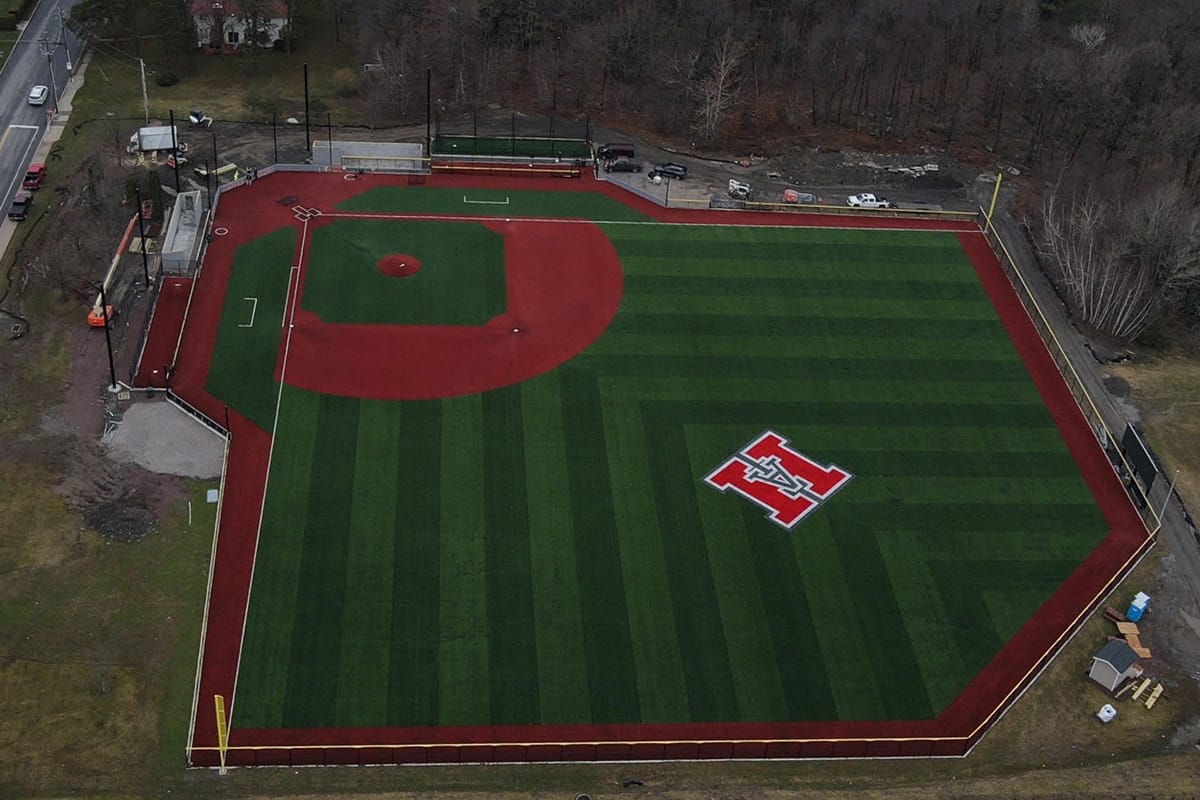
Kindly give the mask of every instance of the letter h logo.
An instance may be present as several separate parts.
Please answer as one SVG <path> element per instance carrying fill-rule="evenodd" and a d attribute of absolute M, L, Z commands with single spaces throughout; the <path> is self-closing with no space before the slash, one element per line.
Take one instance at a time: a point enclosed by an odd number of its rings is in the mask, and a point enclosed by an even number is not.
<path fill-rule="evenodd" d="M 787 446 L 789 441 L 773 431 L 767 430 L 704 478 L 705 482 L 722 493 L 733 490 L 770 512 L 766 517 L 789 531 L 854 477 L 847 471 L 835 465 L 823 466 Z"/>

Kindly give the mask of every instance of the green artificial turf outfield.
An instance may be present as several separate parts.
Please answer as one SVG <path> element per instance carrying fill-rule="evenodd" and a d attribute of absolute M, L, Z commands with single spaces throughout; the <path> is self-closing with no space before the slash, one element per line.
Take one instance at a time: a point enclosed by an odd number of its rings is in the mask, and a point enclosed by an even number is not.
<path fill-rule="evenodd" d="M 476 222 L 452 222 L 417 220 L 338 219 L 313 230 L 302 305 L 328 323 L 419 325 L 482 325 L 506 309 L 503 237 Z M 393 255 L 411 256 L 421 263 L 420 271 L 405 277 L 386 275 L 377 267 L 381 258 Z"/>
<path fill-rule="evenodd" d="M 646 215 L 604 195 L 587 192 L 558 192 L 500 189 L 469 189 L 420 186 L 392 186 L 376 188 L 354 196 L 338 204 L 335 209 L 346 212 L 376 212 L 438 214 L 510 218 L 531 217 L 626 221 L 650 221 Z"/>
<path fill-rule="evenodd" d="M 266 431 L 272 431 L 278 394 L 274 373 L 281 336 L 281 327 L 298 233 L 295 228 L 283 228 L 239 247 L 235 254 L 206 388 L 209 393 L 246 416 Z"/>
<path fill-rule="evenodd" d="M 610 329 L 585 353 L 551 373 L 507 389 L 439 401 L 386 404 L 285 389 L 233 716 L 237 727 L 275 727 L 741 720 L 909 719 L 936 716 L 1106 533 L 1105 524 L 953 234 L 611 224 L 606 227 L 625 269 L 625 299 Z M 816 460 L 840 464 L 856 475 L 851 484 L 789 534 L 764 518 L 763 509 L 702 484 L 703 476 L 767 427 Z"/>
<path fill-rule="evenodd" d="M 432 150 L 435 154 L 453 156 L 507 156 L 540 158 L 553 157 L 580 159 L 590 159 L 591 149 L 587 142 L 579 139 L 562 139 L 527 137 L 478 137 L 466 135 L 439 135 L 434 138 Z"/>

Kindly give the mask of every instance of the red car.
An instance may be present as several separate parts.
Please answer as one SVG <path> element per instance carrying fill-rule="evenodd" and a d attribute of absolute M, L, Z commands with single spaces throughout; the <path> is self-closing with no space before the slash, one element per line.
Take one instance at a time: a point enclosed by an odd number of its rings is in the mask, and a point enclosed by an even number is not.
<path fill-rule="evenodd" d="M 47 175 L 47 169 L 45 165 L 40 163 L 36 163 L 30 165 L 24 178 L 22 186 L 24 189 L 35 190 L 41 187 Z"/>

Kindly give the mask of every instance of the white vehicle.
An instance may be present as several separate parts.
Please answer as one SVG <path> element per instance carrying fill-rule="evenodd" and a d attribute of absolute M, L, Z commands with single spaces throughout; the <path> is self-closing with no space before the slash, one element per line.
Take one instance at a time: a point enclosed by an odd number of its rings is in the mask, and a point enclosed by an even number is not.
<path fill-rule="evenodd" d="M 728 186 L 728 195 L 736 199 L 749 200 L 753 194 L 749 184 L 735 179 L 729 179 Z"/>
<path fill-rule="evenodd" d="M 213 123 L 213 118 L 207 115 L 202 110 L 194 109 L 189 112 L 189 122 L 191 126 L 196 127 L 210 128 Z"/>
<path fill-rule="evenodd" d="M 28 98 L 28 104 L 38 106 L 45 104 L 49 95 L 49 88 L 44 85 L 36 85 L 31 88 Z"/>
<path fill-rule="evenodd" d="M 847 198 L 847 205 L 858 208 L 882 209 L 895 208 L 895 204 L 884 197 L 878 196 L 872 193 L 863 193 L 861 194 L 853 195 Z"/>

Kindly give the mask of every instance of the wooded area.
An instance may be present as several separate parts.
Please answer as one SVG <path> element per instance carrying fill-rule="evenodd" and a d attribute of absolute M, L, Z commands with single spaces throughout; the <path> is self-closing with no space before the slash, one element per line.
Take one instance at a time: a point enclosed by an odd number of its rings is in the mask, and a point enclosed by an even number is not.
<path fill-rule="evenodd" d="M 497 106 L 565 117 L 584 115 L 713 150 L 766 151 L 770 142 L 829 146 L 870 136 L 881 150 L 930 145 L 1021 166 L 1055 188 L 1045 194 L 1043 213 L 1031 212 L 1047 264 L 1082 320 L 1121 339 L 1135 338 L 1164 318 L 1193 325 L 1200 317 L 1200 215 L 1197 211 L 1200 150 L 1200 19 L 1193 0 L 1161 0 L 1148 4 L 1109 0 L 543 0 L 289 0 L 289 48 L 315 26 L 335 25 L 369 71 L 362 72 L 364 112 L 375 122 L 423 112 L 426 67 L 433 69 L 435 97 L 449 113 Z M 128 37 L 127 20 L 136 18 L 140 36 L 178 40 L 185 0 L 84 0 L 75 15 L 93 27 Z M 1071 237 L 1089 241 L 1101 260 L 1081 264 Z M 242 2 L 243 13 L 263 13 L 269 3 Z M 1112 271 L 1104 281 L 1079 280 L 1096 269 Z"/>

